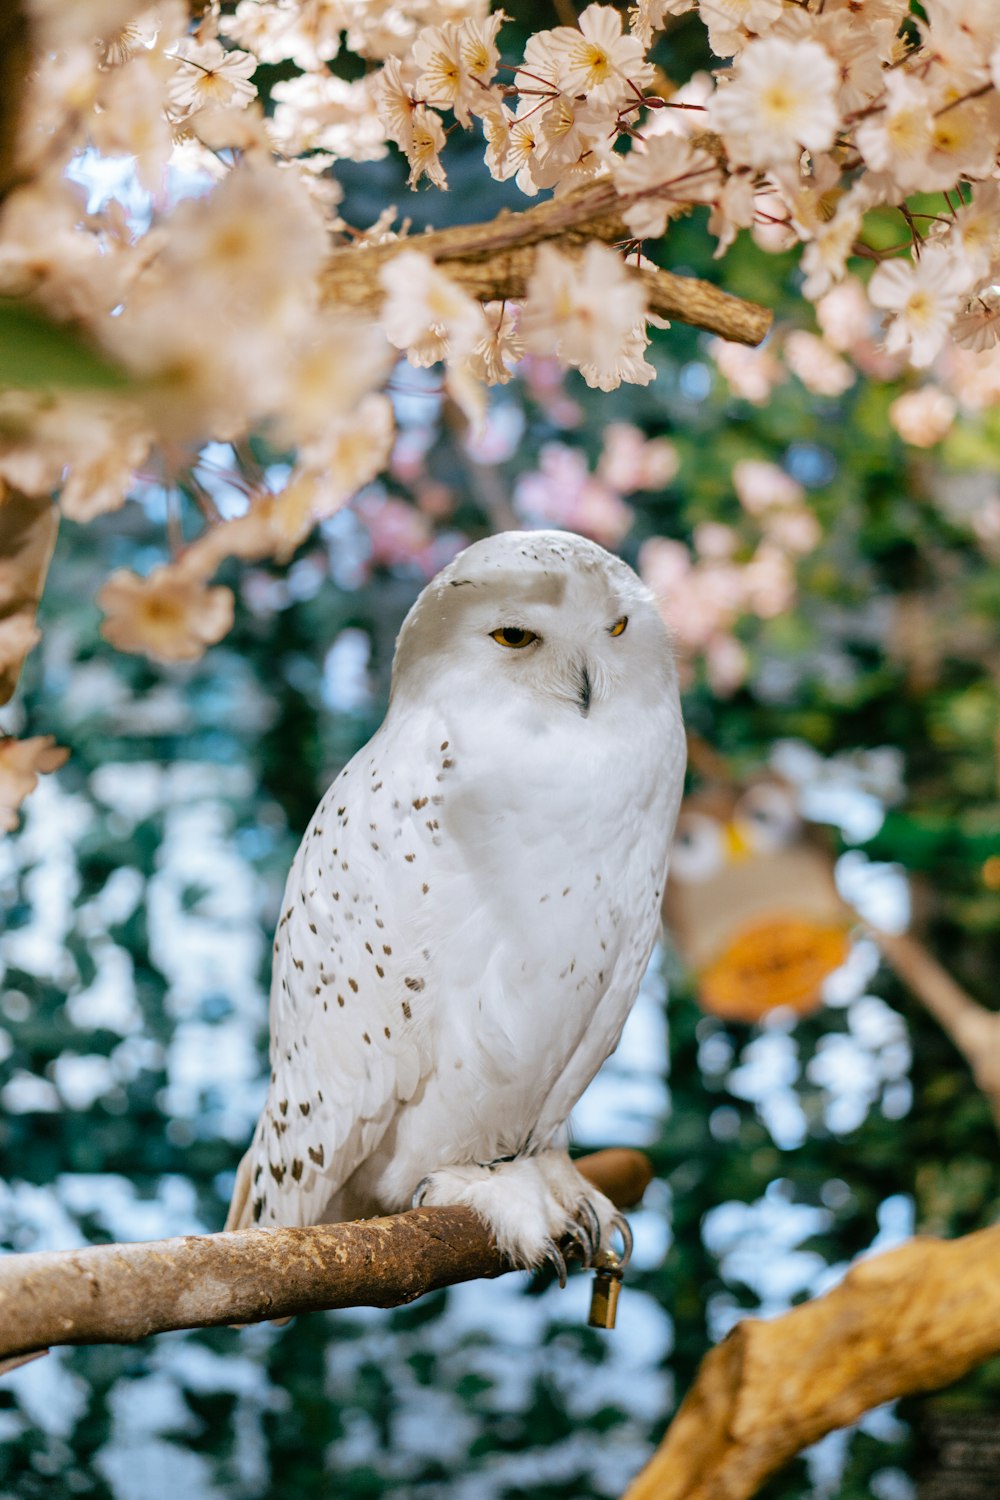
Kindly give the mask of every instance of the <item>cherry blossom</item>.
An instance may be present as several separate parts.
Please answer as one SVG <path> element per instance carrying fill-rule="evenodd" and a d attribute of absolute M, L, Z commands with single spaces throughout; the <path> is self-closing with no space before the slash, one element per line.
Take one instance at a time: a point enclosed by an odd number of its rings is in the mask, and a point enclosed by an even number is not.
<path fill-rule="evenodd" d="M 884 341 L 889 352 L 906 351 L 915 367 L 926 367 L 940 350 L 958 310 L 960 295 L 969 280 L 964 265 L 955 261 L 945 244 L 926 245 L 919 260 L 909 263 L 897 258 L 883 263 L 874 273 L 869 284 L 869 297 L 875 307 L 887 310 L 892 314 Z"/>
<path fill-rule="evenodd" d="M 398 348 L 407 350 L 412 362 L 418 364 L 432 363 L 446 355 L 457 360 L 470 353 L 482 336 L 482 318 L 480 306 L 426 256 L 415 250 L 405 250 L 389 261 L 379 276 L 387 295 L 382 307 L 381 322 L 387 338 Z"/>
<path fill-rule="evenodd" d="M 714 97 L 709 108 L 709 122 L 724 137 L 730 160 L 761 168 L 796 159 L 802 148 L 823 152 L 831 146 L 840 120 L 835 97 L 838 80 L 836 65 L 825 49 L 813 41 L 791 42 L 777 37 L 752 42 L 741 52 L 732 70 L 732 81 L 727 81 Z"/>
<path fill-rule="evenodd" d="M 678 204 L 711 201 L 720 191 L 721 183 L 718 165 L 706 151 L 695 149 L 684 139 L 674 136 L 659 136 L 647 143 L 642 151 L 636 150 L 615 160 L 614 175 L 618 191 L 628 200 L 622 215 L 631 231 L 638 239 L 662 235 L 671 212 Z"/>
<path fill-rule="evenodd" d="M 889 418 L 893 426 L 906 443 L 919 447 L 930 447 L 941 441 L 951 429 L 957 413 L 957 404 L 949 394 L 936 385 L 926 385 L 919 389 L 907 392 L 894 400 L 889 409 Z"/>
<path fill-rule="evenodd" d="M 638 94 L 652 80 L 653 68 L 643 57 L 642 44 L 632 34 L 622 34 L 622 17 L 613 6 L 593 3 L 579 15 L 578 28 L 560 27 L 548 34 L 561 88 L 568 94 L 585 93 L 596 99 L 616 102 Z"/>
<path fill-rule="evenodd" d="M 37 785 L 39 775 L 49 773 L 59 768 L 68 759 L 69 751 L 56 745 L 53 735 L 46 735 L 22 739 L 0 736 L 0 833 L 14 831 L 20 822 L 16 810 Z"/>
<path fill-rule="evenodd" d="M 405 213 L 385 204 L 371 225 L 346 224 L 337 164 L 402 154 L 430 218 L 447 181 L 442 155 L 449 133 L 481 130 L 484 170 L 530 200 L 551 189 L 557 206 L 584 182 L 620 213 L 630 237 L 658 239 L 676 210 L 703 203 L 720 260 L 744 232 L 767 252 L 793 252 L 820 331 L 783 323 L 759 350 L 713 340 L 709 356 L 733 395 L 762 405 L 790 374 L 829 400 L 845 394 L 859 369 L 883 380 L 926 369 L 927 381 L 892 404 L 890 422 L 914 446 L 940 441 L 951 422 L 1000 402 L 1000 61 L 993 0 L 930 0 L 912 16 L 909 0 L 639 0 L 627 11 L 597 2 L 570 24 L 531 32 L 516 55 L 502 11 L 485 0 L 309 0 L 244 0 L 192 16 L 180 0 L 143 8 L 136 0 L 32 0 L 37 55 L 26 82 L 13 183 L 0 212 L 0 294 L 28 299 L 121 364 L 133 384 L 116 405 L 92 395 L 0 391 L 0 476 L 31 494 L 57 494 L 63 514 L 79 524 L 123 505 L 142 474 L 184 487 L 205 441 L 230 442 L 246 513 L 221 523 L 205 503 L 171 539 L 171 561 L 145 579 L 117 576 L 106 585 L 105 637 L 168 659 L 191 659 L 226 630 L 231 597 L 208 584 L 221 558 L 283 556 L 391 460 L 395 425 L 385 388 L 398 352 L 416 367 L 444 363 L 440 383 L 472 428 L 491 424 L 487 387 L 518 378 L 554 423 L 572 427 L 583 415 L 561 383 L 567 367 L 603 391 L 656 379 L 644 277 L 629 264 L 635 246 L 548 240 L 523 256 L 501 294 L 489 284 L 475 297 L 423 253 Z M 662 539 L 656 569 L 674 568 L 682 638 L 728 691 L 746 668 L 735 622 L 786 606 L 796 561 L 816 544 L 816 522 L 791 476 L 747 456 L 732 477 L 742 511 L 733 536 L 698 528 L 693 552 Z M 631 518 L 624 496 L 671 483 L 679 459 L 670 444 L 624 423 L 609 430 L 595 472 L 560 459 L 563 495 L 543 462 L 531 478 L 532 512 L 616 541 Z M 689 14 L 721 63 L 714 73 L 667 79 L 653 68 L 649 51 L 672 18 Z M 71 181 L 87 153 L 131 159 L 142 213 L 111 197 L 94 209 Z M 354 247 L 378 250 L 381 285 L 338 292 L 337 276 Z M 288 476 L 275 495 L 252 460 L 251 436 L 283 448 Z M 262 107 L 254 83 L 259 64 L 283 70 Z M 9 651 L 35 637 L 23 620 L 7 629 Z M 409 554 L 420 570 L 433 561 L 427 536 Z M 343 49 L 364 66 L 330 70 Z"/>
<path fill-rule="evenodd" d="M 111 574 L 96 598 L 105 615 L 100 634 L 119 650 L 146 655 L 159 662 L 193 661 L 201 656 L 207 646 L 220 640 L 232 627 L 234 602 L 232 592 L 223 586 L 209 588 L 178 565 L 163 565 L 144 578 L 122 568 Z"/>
<path fill-rule="evenodd" d="M 251 54 L 234 50 L 227 50 L 215 39 L 199 43 L 185 38 L 178 44 L 173 54 L 178 69 L 167 91 L 168 102 L 179 111 L 188 112 L 209 105 L 246 107 L 256 95 L 256 87 L 249 81 L 256 69 L 257 61 Z"/>
<path fill-rule="evenodd" d="M 627 277 L 621 260 L 602 244 L 590 243 L 579 258 L 568 257 L 548 244 L 540 246 L 522 314 L 521 331 L 527 349 L 540 353 L 554 353 L 567 365 L 604 367 L 610 351 L 620 350 L 642 319 L 645 310 L 643 292 L 636 282 Z"/>

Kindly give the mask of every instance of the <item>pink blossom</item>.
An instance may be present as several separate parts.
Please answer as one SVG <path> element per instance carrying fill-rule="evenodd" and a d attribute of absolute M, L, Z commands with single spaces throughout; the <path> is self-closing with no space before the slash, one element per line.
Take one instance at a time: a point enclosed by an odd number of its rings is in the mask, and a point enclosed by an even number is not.
<path fill-rule="evenodd" d="M 773 618 L 787 610 L 793 601 L 795 592 L 794 577 L 787 555 L 771 543 L 762 542 L 744 572 L 748 604 L 753 612 L 764 619 Z"/>
<path fill-rule="evenodd" d="M 753 515 L 760 515 L 772 507 L 800 505 L 804 498 L 804 491 L 801 485 L 774 464 L 764 461 L 748 459 L 738 461 L 733 470 L 733 482 L 738 498 L 748 512 Z"/>
<path fill-rule="evenodd" d="M 731 527 L 718 522 L 701 522 L 695 528 L 693 538 L 695 549 L 699 556 L 707 560 L 723 560 L 733 556 L 739 545 L 739 537 Z"/>
<path fill-rule="evenodd" d="M 680 462 L 676 448 L 665 438 L 645 439 L 639 429 L 629 423 L 612 423 L 605 428 L 603 449 L 597 471 L 601 478 L 622 494 L 643 490 L 657 490 L 668 484 L 677 474 Z"/>
<path fill-rule="evenodd" d="M 396 498 L 369 491 L 357 499 L 352 507 L 364 524 L 368 533 L 371 547 L 370 561 L 372 565 L 390 568 L 418 564 L 430 541 L 432 533 L 428 519 L 412 505 Z"/>
<path fill-rule="evenodd" d="M 853 276 L 836 285 L 815 303 L 817 321 L 828 344 L 840 353 L 848 352 L 856 345 L 869 339 L 875 331 L 875 321 L 862 284 Z"/>
<path fill-rule="evenodd" d="M 787 508 L 766 511 L 763 521 L 765 533 L 769 540 L 787 552 L 798 555 L 804 555 L 814 550 L 822 538 L 822 529 L 814 514 L 803 507 L 795 506 Z"/>
<path fill-rule="evenodd" d="M 538 471 L 521 476 L 515 492 L 514 505 L 516 512 L 526 519 L 576 531 L 610 547 L 615 547 L 630 530 L 634 517 L 632 510 L 611 487 L 589 473 L 584 455 L 578 450 L 553 442 L 542 449 Z"/>
<path fill-rule="evenodd" d="M 937 386 L 930 384 L 904 394 L 896 399 L 889 408 L 889 420 L 905 442 L 917 447 L 931 447 L 941 441 L 951 429 L 957 412 L 956 402 L 949 394 Z"/>
<path fill-rule="evenodd" d="M 756 405 L 763 405 L 769 398 L 773 387 L 786 379 L 786 372 L 777 359 L 772 347 L 751 348 L 725 340 L 713 339 L 709 347 L 711 354 L 721 374 L 736 395 Z"/>
<path fill-rule="evenodd" d="M 729 697 L 746 679 L 749 663 L 746 649 L 732 635 L 721 633 L 708 642 L 705 655 L 706 670 L 709 682 L 714 692 L 721 697 Z"/>
<path fill-rule="evenodd" d="M 841 395 L 856 382 L 855 371 L 821 338 L 802 329 L 792 331 L 785 340 L 784 351 L 786 362 L 792 371 L 808 389 L 819 395 L 833 397 Z"/>

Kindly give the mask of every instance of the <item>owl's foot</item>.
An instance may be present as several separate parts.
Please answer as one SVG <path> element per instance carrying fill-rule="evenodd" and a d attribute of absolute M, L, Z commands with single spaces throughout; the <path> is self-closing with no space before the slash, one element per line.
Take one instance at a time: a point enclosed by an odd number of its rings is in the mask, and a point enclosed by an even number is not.
<path fill-rule="evenodd" d="M 551 1195 L 562 1208 L 568 1221 L 565 1233 L 577 1240 L 581 1247 L 584 1265 L 591 1265 L 598 1253 L 611 1251 L 616 1254 L 622 1267 L 627 1264 L 632 1252 L 632 1233 L 626 1219 L 611 1201 L 577 1171 L 565 1150 L 550 1150 L 535 1158 L 544 1176 Z M 620 1243 L 620 1249 L 616 1244 L 616 1236 Z"/>
<path fill-rule="evenodd" d="M 565 1284 L 566 1268 L 561 1243 L 571 1238 L 579 1244 L 584 1265 L 591 1264 L 598 1251 L 612 1249 L 615 1233 L 623 1240 L 625 1262 L 631 1250 L 631 1234 L 625 1220 L 612 1203 L 577 1172 L 565 1152 L 549 1151 L 539 1155 L 483 1165 L 465 1165 L 439 1169 L 423 1179 L 413 1195 L 414 1206 L 463 1204 L 472 1208 L 490 1229 L 501 1252 L 518 1265 L 535 1268 L 548 1260 L 554 1267 L 561 1283 Z"/>

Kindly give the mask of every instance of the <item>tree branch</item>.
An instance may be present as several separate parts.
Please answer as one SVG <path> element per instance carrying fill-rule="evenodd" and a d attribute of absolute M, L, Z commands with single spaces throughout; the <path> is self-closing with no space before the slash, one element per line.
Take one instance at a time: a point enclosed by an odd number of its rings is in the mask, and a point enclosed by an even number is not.
<path fill-rule="evenodd" d="M 31 47 L 26 6 L 13 1 L 0 8 L 0 202 L 17 182 L 16 156 L 21 116 L 21 108 L 30 67 Z"/>
<path fill-rule="evenodd" d="M 339 249 L 329 258 L 321 283 L 328 300 L 361 310 L 375 311 L 385 296 L 379 280 L 380 269 L 398 253 L 414 249 L 429 256 L 471 295 L 485 301 L 524 297 L 539 243 L 553 242 L 565 251 L 581 248 L 591 241 L 614 243 L 633 239 L 621 212 L 640 195 L 619 195 L 609 180 L 584 186 L 517 214 L 505 210 L 487 223 L 456 226 L 374 245 Z M 766 335 L 773 319 L 770 310 L 721 291 L 710 283 L 664 270 L 629 268 L 645 287 L 649 312 L 709 330 L 728 340 L 756 346 Z M 690 205 L 679 202 L 670 204 L 670 217 L 680 216 Z"/>
<path fill-rule="evenodd" d="M 467 1280 L 501 1275 L 515 1268 L 501 1256 L 483 1222 L 467 1207 L 435 1207 L 359 1222 L 299 1228 L 259 1228 L 219 1234 L 0 1257 L 0 1371 L 57 1344 L 128 1343 L 155 1333 L 285 1317 L 321 1309 L 358 1306 L 390 1307 L 405 1304 L 430 1291 Z M 620 1207 L 637 1203 L 651 1178 L 651 1167 L 641 1152 L 616 1148 L 578 1160 L 578 1169 Z"/>
<path fill-rule="evenodd" d="M 0 626 L 16 632 L 0 655 L 0 705 L 7 703 L 14 694 L 24 658 L 35 640 L 34 621 L 57 537 L 59 512 L 48 494 L 32 496 L 16 490 L 0 479 Z"/>
<path fill-rule="evenodd" d="M 803 1448 L 883 1402 L 947 1385 L 1000 1351 L 1000 1226 L 948 1243 L 922 1237 L 857 1265 L 836 1289 L 771 1321 L 746 1320 L 705 1357 L 696 1380 L 653 1458 L 629 1488 L 623 1500 L 747 1500 L 765 1479 Z"/>
<path fill-rule="evenodd" d="M 869 929 L 889 965 L 937 1021 L 969 1063 L 976 1084 L 988 1099 L 998 1130 L 1000 1126 L 1000 1012 L 990 1011 L 970 997 L 922 944 L 910 934 L 897 935 Z"/>

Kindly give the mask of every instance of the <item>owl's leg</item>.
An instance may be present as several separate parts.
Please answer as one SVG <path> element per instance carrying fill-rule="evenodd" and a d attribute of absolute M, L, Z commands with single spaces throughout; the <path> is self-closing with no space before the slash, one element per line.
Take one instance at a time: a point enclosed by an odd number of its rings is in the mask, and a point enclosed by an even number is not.
<path fill-rule="evenodd" d="M 473 1209 L 493 1233 L 499 1249 L 519 1266 L 537 1267 L 547 1260 L 553 1264 L 562 1283 L 565 1279 L 565 1263 L 558 1245 L 570 1236 L 580 1244 L 587 1265 L 600 1249 L 611 1249 L 616 1230 L 624 1242 L 627 1256 L 632 1239 L 626 1223 L 614 1205 L 576 1171 L 565 1152 L 555 1150 L 486 1165 L 462 1165 L 436 1170 L 422 1180 L 413 1196 L 414 1206 L 463 1204 Z"/>

